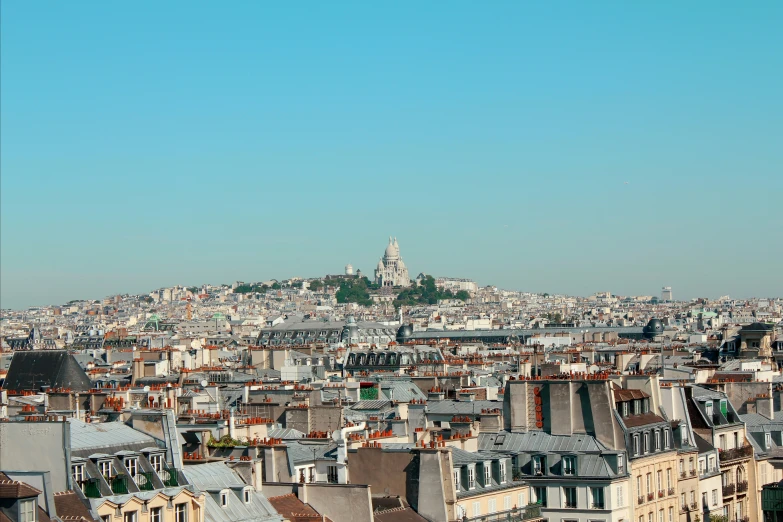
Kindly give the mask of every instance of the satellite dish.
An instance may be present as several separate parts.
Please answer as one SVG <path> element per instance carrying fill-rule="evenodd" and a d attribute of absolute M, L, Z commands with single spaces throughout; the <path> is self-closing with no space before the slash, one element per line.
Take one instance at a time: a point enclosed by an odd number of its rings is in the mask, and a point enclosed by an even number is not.
<path fill-rule="evenodd" d="M 143 389 L 145 392 L 149 392 L 150 390 L 150 386 L 146 385 Z"/>
<path fill-rule="evenodd" d="M 204 387 L 208 386 L 209 382 L 205 379 L 200 382 L 200 383 L 202 387 Z"/>

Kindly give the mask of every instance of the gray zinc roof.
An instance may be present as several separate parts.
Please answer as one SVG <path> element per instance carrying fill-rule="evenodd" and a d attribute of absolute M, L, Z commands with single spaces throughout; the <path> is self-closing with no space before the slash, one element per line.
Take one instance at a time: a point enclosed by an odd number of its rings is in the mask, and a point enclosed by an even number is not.
<path fill-rule="evenodd" d="M 117 452 L 122 449 L 139 449 L 150 446 L 156 446 L 155 439 L 128 426 L 121 422 L 86 423 L 69 417 L 71 449 L 75 451 L 83 451 L 88 450 L 94 453 L 96 449 L 115 448 Z"/>
<path fill-rule="evenodd" d="M 478 444 L 479 450 L 532 453 L 537 452 L 598 452 L 608 450 L 592 436 L 584 434 L 566 435 L 554 435 L 541 431 L 532 431 L 525 433 L 512 433 L 508 432 L 490 433 L 480 433 Z"/>

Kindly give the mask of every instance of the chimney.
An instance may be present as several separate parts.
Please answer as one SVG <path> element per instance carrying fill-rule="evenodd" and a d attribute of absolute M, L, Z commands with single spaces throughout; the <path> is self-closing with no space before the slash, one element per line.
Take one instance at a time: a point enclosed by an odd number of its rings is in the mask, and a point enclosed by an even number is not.
<path fill-rule="evenodd" d="M 773 399 L 767 395 L 757 397 L 756 402 L 756 412 L 774 421 Z"/>
<path fill-rule="evenodd" d="M 236 439 L 235 424 L 235 408 L 231 407 L 230 411 L 229 422 L 229 434 L 232 439 Z"/>
<path fill-rule="evenodd" d="M 133 359 L 132 366 L 131 386 L 135 386 L 138 378 L 144 377 L 144 360 L 140 357 Z"/>

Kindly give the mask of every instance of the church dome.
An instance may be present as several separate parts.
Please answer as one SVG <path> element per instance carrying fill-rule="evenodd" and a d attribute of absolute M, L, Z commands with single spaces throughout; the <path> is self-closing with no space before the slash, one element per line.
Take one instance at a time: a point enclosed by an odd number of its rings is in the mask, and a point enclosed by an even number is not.
<path fill-rule="evenodd" d="M 644 337 L 651 338 L 663 334 L 664 326 L 662 322 L 656 318 L 652 318 L 648 323 L 643 329 Z"/>
<path fill-rule="evenodd" d="M 390 258 L 394 258 L 398 257 L 399 254 L 392 243 L 390 243 L 386 248 L 384 256 L 388 259 Z"/>
<path fill-rule="evenodd" d="M 408 324 L 400 326 L 397 332 L 396 337 L 397 342 L 401 344 L 403 343 L 412 335 L 413 331 L 412 325 Z"/>

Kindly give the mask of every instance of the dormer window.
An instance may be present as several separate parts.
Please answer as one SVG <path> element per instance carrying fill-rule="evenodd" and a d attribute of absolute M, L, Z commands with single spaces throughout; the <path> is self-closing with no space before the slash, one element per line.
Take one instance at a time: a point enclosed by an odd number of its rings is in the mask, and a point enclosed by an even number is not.
<path fill-rule="evenodd" d="M 187 503 L 180 503 L 175 505 L 175 522 L 187 522 Z"/>
<path fill-rule="evenodd" d="M 80 487 L 82 482 L 84 479 L 84 464 L 72 465 L 72 474 L 75 486 Z"/>
<path fill-rule="evenodd" d="M 460 487 L 460 473 L 459 469 L 455 470 L 454 471 L 454 478 L 455 488 L 458 492 L 459 491 Z"/>
<path fill-rule="evenodd" d="M 162 454 L 149 454 L 149 461 L 152 467 L 156 473 L 160 474 L 163 468 L 162 465 Z"/>
<path fill-rule="evenodd" d="M 705 403 L 705 409 L 708 420 L 712 421 L 713 410 L 713 406 L 712 401 L 709 401 Z"/>
<path fill-rule="evenodd" d="M 639 455 L 640 453 L 640 441 L 639 436 L 640 435 L 637 434 L 633 435 L 633 447 L 634 455 Z"/>
<path fill-rule="evenodd" d="M 471 490 L 475 489 L 475 469 L 472 467 L 468 467 L 467 470 L 467 481 L 468 489 Z"/>
<path fill-rule="evenodd" d="M 483 466 L 484 470 L 484 481 L 483 483 L 484 487 L 488 487 L 492 485 L 491 480 L 491 463 L 485 462 Z"/>
<path fill-rule="evenodd" d="M 625 469 L 624 456 L 623 454 L 618 454 L 617 457 L 617 473 L 619 474 L 623 474 L 625 473 Z"/>
<path fill-rule="evenodd" d="M 659 430 L 655 430 L 654 435 L 654 450 L 656 451 L 660 451 L 661 447 L 661 433 Z"/>
<path fill-rule="evenodd" d="M 629 415 L 629 403 L 627 402 L 623 402 L 622 405 L 622 416 L 624 417 L 628 417 Z"/>
<path fill-rule="evenodd" d="M 36 522 L 36 507 L 37 503 L 36 499 L 27 499 L 19 501 L 19 522 Z"/>
<path fill-rule="evenodd" d="M 499 463 L 499 483 L 503 485 L 506 481 L 506 461 L 504 460 L 500 460 Z"/>
<path fill-rule="evenodd" d="M 649 453 L 650 449 L 649 433 L 647 432 L 646 431 L 643 435 L 644 446 L 644 453 Z"/>
<path fill-rule="evenodd" d="M 532 457 L 532 467 L 533 475 L 543 475 L 545 471 L 546 465 L 546 457 L 541 455 L 537 455 Z"/>
<path fill-rule="evenodd" d="M 101 475 L 105 478 L 110 478 L 112 475 L 112 468 L 111 461 L 107 460 L 99 461 L 98 464 Z"/>
<path fill-rule="evenodd" d="M 642 401 L 643 403 L 643 413 L 648 413 L 649 411 L 649 399 L 647 398 Z"/>
<path fill-rule="evenodd" d="M 220 495 L 220 503 L 221 507 L 225 508 L 228 507 L 229 497 L 228 492 L 221 492 Z"/>
<path fill-rule="evenodd" d="M 576 457 L 568 455 L 562 457 L 562 463 L 563 475 L 571 476 L 575 475 L 576 469 Z"/>
<path fill-rule="evenodd" d="M 765 435 L 765 449 L 769 450 L 770 449 L 772 444 L 771 435 L 769 432 L 766 432 Z"/>
<path fill-rule="evenodd" d="M 634 414 L 638 414 L 637 415 L 641 413 L 641 400 L 634 400 Z"/>
<path fill-rule="evenodd" d="M 664 449 L 669 449 L 671 445 L 670 438 L 670 434 L 669 430 L 664 430 L 663 435 L 664 433 Z"/>
<path fill-rule="evenodd" d="M 246 487 L 243 491 L 243 497 L 245 504 L 250 504 L 252 499 L 251 494 L 251 489 Z"/>
<path fill-rule="evenodd" d="M 131 478 L 135 480 L 138 470 L 138 460 L 135 458 L 127 458 L 124 460 L 124 464 Z"/>

